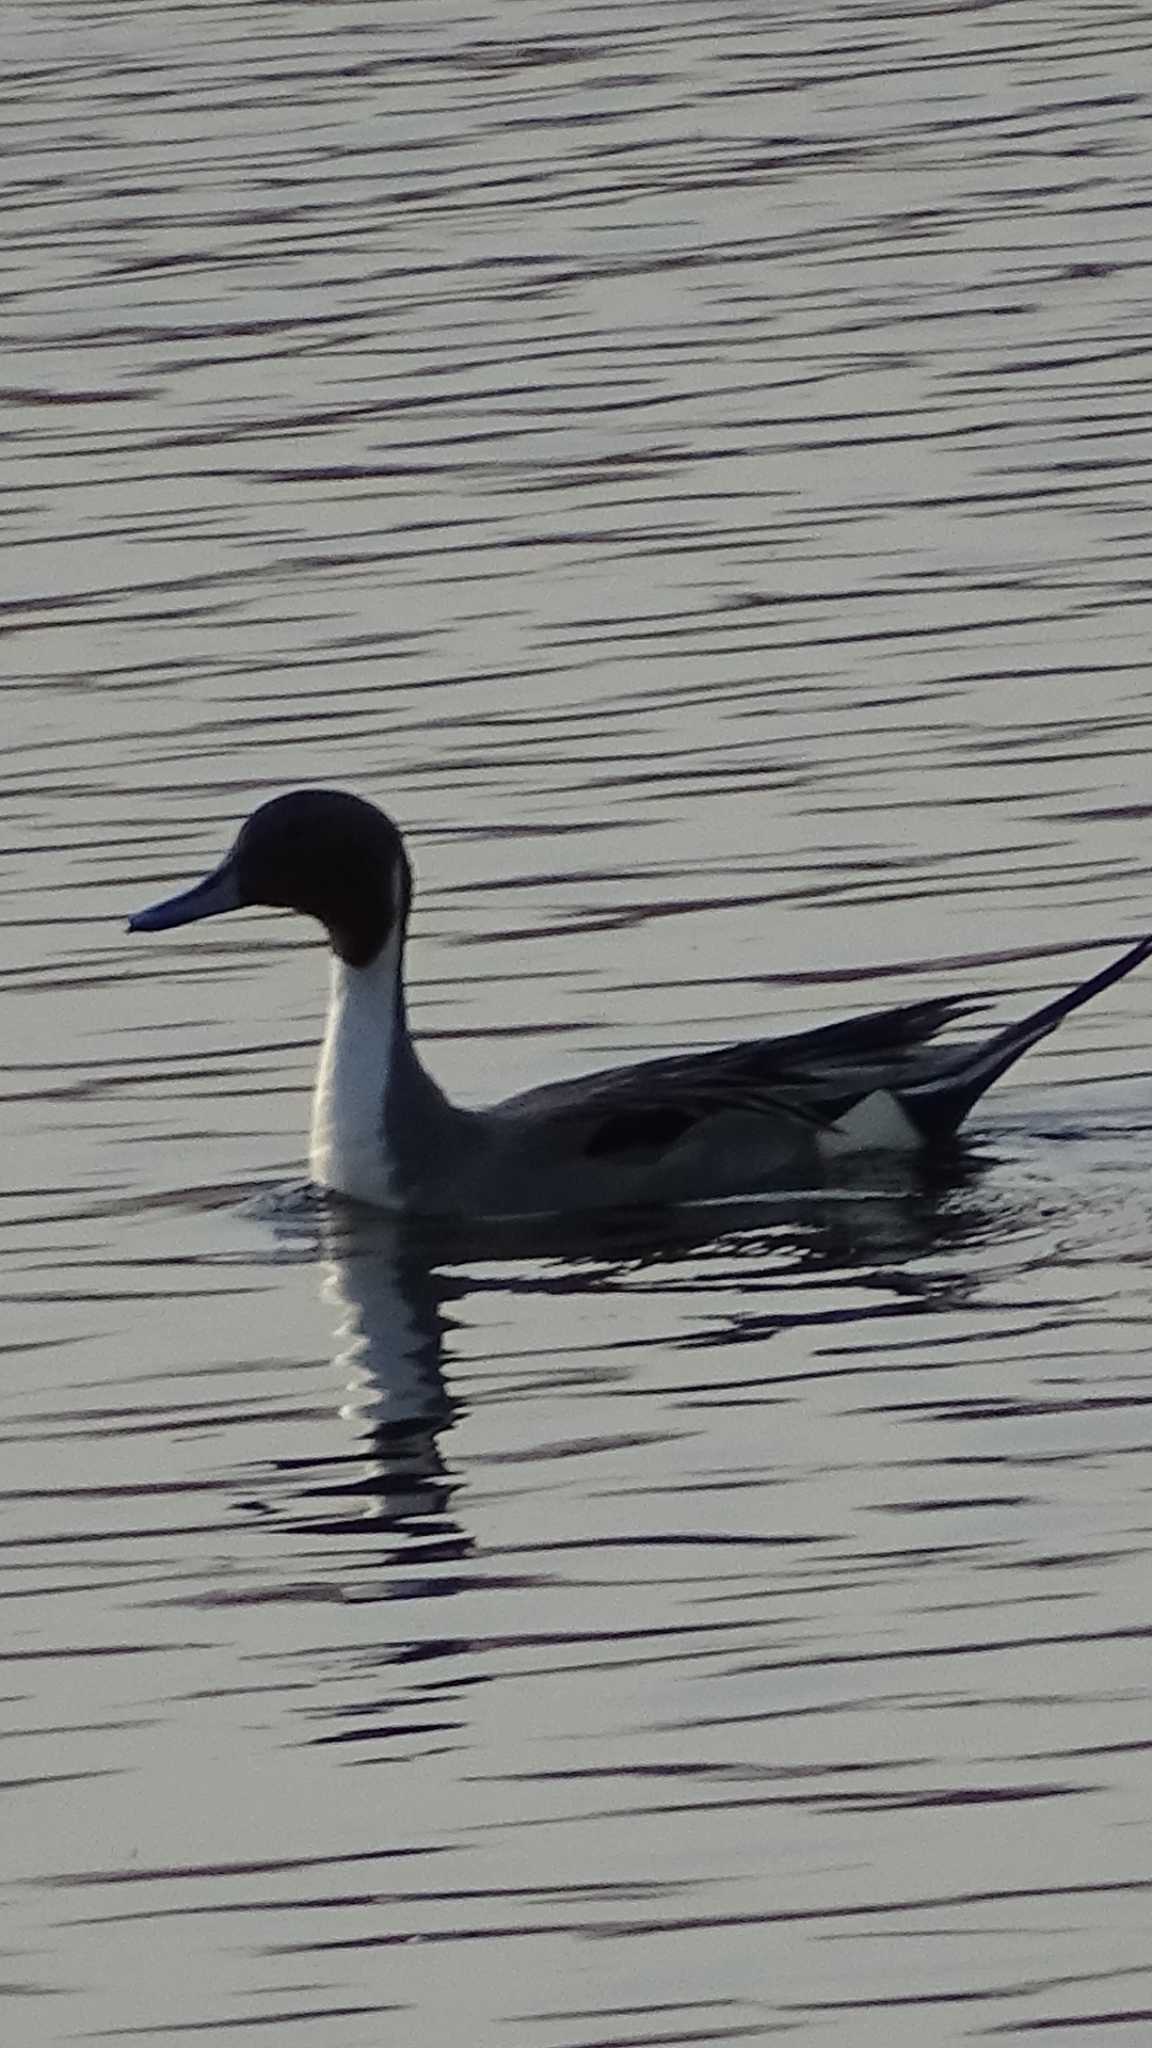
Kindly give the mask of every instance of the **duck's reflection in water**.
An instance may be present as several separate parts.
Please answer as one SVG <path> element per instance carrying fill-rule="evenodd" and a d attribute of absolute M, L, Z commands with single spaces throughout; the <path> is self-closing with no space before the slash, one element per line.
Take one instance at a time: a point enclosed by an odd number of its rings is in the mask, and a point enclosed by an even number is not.
<path fill-rule="evenodd" d="M 976 1284 L 965 1263 L 921 1271 L 913 1263 L 998 1234 L 1006 1221 L 973 1199 L 974 1168 L 960 1164 L 930 1182 L 920 1173 L 855 1190 L 851 1184 L 759 1202 L 657 1213 L 636 1211 L 468 1226 L 406 1224 L 338 1202 L 319 1208 L 325 1297 L 337 1313 L 335 1369 L 346 1391 L 341 1411 L 360 1439 L 354 1471 L 306 1486 L 311 1529 L 317 1500 L 341 1498 L 347 1511 L 321 1525 L 341 1534 L 373 1522 L 381 1534 L 402 1538 L 409 1563 L 416 1545 L 429 1562 L 466 1554 L 470 1542 L 449 1511 L 458 1481 L 444 1458 L 441 1441 L 464 1410 L 451 1388 L 453 1333 L 464 1319 L 452 1316 L 452 1304 L 486 1295 L 547 1297 L 556 1310 L 557 1354 L 563 1356 L 564 1302 L 577 1323 L 581 1298 L 602 1297 L 656 1267 L 686 1266 L 685 1277 L 707 1307 L 711 1286 L 721 1289 L 734 1343 L 747 1341 L 759 1309 L 770 1307 L 774 1327 L 788 1320 L 791 1289 L 800 1318 L 812 1278 L 850 1279 L 857 1304 L 861 1287 L 892 1302 L 954 1310 Z M 733 1289 L 746 1281 L 748 1314 L 733 1313 Z"/>
<path fill-rule="evenodd" d="M 454 1286 L 431 1255 L 432 1246 L 388 1218 L 336 1207 L 323 1217 L 324 1299 L 337 1310 L 335 1369 L 346 1392 L 340 1411 L 361 1440 L 360 1475 L 333 1488 L 346 1498 L 358 1495 L 361 1525 L 366 1514 L 387 1530 L 435 1545 L 439 1556 L 466 1546 L 464 1537 L 447 1513 L 454 1485 L 439 1450 L 439 1436 L 451 1425 L 456 1411 L 444 1377 L 445 1336 L 450 1324 L 444 1305 Z"/>

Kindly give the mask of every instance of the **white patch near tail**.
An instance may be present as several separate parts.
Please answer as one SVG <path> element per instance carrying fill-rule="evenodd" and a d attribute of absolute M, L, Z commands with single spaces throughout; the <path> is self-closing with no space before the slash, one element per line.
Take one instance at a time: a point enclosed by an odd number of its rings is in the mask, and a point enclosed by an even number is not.
<path fill-rule="evenodd" d="M 896 1098 L 886 1090 L 877 1090 L 862 1098 L 836 1120 L 834 1125 L 819 1135 L 819 1147 L 826 1156 L 841 1156 L 848 1153 L 882 1150 L 906 1153 L 922 1149 L 924 1139 Z"/>

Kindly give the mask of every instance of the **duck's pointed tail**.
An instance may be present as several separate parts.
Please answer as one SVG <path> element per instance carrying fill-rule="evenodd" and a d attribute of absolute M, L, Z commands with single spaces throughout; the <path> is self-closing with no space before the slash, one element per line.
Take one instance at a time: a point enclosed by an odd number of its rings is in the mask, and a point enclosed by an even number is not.
<path fill-rule="evenodd" d="M 1069 1014 L 1132 971 L 1152 955 L 1152 937 L 1144 939 L 1104 969 L 1030 1015 L 1006 1027 L 987 1042 L 938 1067 L 929 1079 L 899 1090 L 899 1100 L 925 1140 L 934 1144 L 951 1138 L 979 1097 L 1026 1051 L 1057 1028 Z"/>

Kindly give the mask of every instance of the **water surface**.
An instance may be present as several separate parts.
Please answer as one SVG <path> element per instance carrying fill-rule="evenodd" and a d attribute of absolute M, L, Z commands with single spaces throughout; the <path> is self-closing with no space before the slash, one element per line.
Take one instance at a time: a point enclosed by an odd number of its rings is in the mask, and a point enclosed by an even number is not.
<path fill-rule="evenodd" d="M 350 784 L 390 807 L 418 865 L 412 1010 L 440 1076 L 470 1100 L 599 1064 L 950 989 L 1037 1002 L 1147 927 L 1149 35 L 1142 5 L 624 7 L 90 6 L 71 0 L 6 20 L 3 373 L 5 1276 L 3 1435 L 6 2038 L 26 2043 L 306 2040 L 311 2048 L 617 2048 L 788 2037 L 846 2048 L 997 2038 L 1148 2039 L 1149 1246 L 1152 1089 L 1147 975 L 1075 1017 L 985 1105 L 965 1172 L 722 1212 L 452 1237 L 339 1216 L 299 1192 L 324 962 L 311 932 L 265 914 L 147 941 L 124 935 L 126 913 L 203 870 L 260 797 L 304 780 Z"/>

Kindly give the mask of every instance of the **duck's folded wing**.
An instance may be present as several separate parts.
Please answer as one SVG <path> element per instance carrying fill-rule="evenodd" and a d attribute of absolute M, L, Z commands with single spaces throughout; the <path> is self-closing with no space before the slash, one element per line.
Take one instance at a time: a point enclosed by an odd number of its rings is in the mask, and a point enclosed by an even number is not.
<path fill-rule="evenodd" d="M 586 1157 L 651 1155 L 667 1150 L 708 1120 L 729 1112 L 777 1119 L 810 1135 L 835 1129 L 837 1117 L 879 1086 L 890 1087 L 911 1076 L 917 1050 L 949 1021 L 971 1006 L 965 999 L 942 998 L 886 1010 L 786 1037 L 744 1042 L 705 1053 L 656 1059 L 541 1088 L 501 1106 L 505 1111 Z"/>
<path fill-rule="evenodd" d="M 534 1091 L 500 1106 L 497 1112 L 519 1126 L 519 1137 L 534 1136 L 543 1151 L 652 1160 L 693 1133 L 709 1119 L 734 1113 L 773 1119 L 793 1132 L 822 1132 L 859 1149 L 890 1145 L 895 1127 L 901 1149 L 909 1135 L 926 1144 L 949 1140 L 986 1088 L 1073 1012 L 1152 956 L 1152 936 L 1139 941 L 1097 973 L 979 1044 L 964 1041 L 941 1049 L 928 1044 L 939 1030 L 966 1012 L 982 1006 L 981 999 L 944 997 L 878 1011 L 804 1032 L 737 1044 L 707 1053 L 654 1060 Z M 862 1104 L 863 1118 L 850 1115 Z M 889 1135 L 876 1136 L 881 1122 Z"/>

